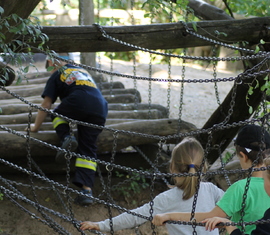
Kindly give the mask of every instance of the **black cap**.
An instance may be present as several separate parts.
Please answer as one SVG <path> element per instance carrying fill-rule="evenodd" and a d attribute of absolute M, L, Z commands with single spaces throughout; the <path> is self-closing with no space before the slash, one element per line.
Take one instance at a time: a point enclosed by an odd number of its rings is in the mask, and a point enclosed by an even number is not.
<path fill-rule="evenodd" d="M 248 148 L 255 151 L 260 151 L 260 146 L 258 145 L 250 145 L 253 143 L 258 142 L 256 143 L 261 143 L 265 145 L 261 150 L 269 149 L 270 147 L 270 136 L 268 132 L 264 129 L 261 127 L 257 125 L 250 124 L 243 127 L 239 130 L 238 135 L 235 141 L 235 144 L 245 148 Z"/>

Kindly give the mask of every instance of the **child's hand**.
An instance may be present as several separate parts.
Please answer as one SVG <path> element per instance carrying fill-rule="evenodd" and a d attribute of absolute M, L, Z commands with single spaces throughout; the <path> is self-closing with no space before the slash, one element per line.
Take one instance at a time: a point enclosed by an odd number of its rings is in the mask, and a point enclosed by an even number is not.
<path fill-rule="evenodd" d="M 97 230 L 99 231 L 100 229 L 98 224 L 94 222 L 88 221 L 87 221 L 80 223 L 80 226 L 81 224 L 80 229 L 84 231 L 85 230 Z"/>
<path fill-rule="evenodd" d="M 218 226 L 219 223 L 224 223 L 228 222 L 230 223 L 231 221 L 225 218 L 219 217 L 212 217 L 214 218 L 209 218 L 202 221 L 200 222 L 205 223 L 206 223 L 205 225 L 205 229 L 211 231 L 215 229 L 216 228 L 221 228 L 225 226 Z"/>
<path fill-rule="evenodd" d="M 158 214 L 156 215 L 155 215 L 152 221 L 153 224 L 157 226 L 161 226 L 166 224 L 163 223 L 167 221 L 170 220 L 169 216 L 166 214 Z"/>
<path fill-rule="evenodd" d="M 31 124 L 30 127 L 30 132 L 38 132 L 38 130 L 35 126 L 35 124 Z M 27 131 L 28 127 L 27 128 L 26 126 L 25 131 Z"/>

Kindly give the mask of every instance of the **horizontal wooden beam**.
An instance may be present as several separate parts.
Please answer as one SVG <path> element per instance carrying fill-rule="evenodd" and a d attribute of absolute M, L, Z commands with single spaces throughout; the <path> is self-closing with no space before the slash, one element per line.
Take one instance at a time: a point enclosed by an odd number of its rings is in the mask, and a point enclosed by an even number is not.
<path fill-rule="evenodd" d="M 140 49 L 131 47 L 126 44 L 127 43 L 140 47 L 154 50 L 159 49 L 170 49 L 194 47 L 211 45 L 212 43 L 206 40 L 197 37 L 188 33 L 184 25 L 181 22 L 177 23 L 158 24 L 144 25 L 122 26 L 106 26 L 102 27 L 106 35 L 110 36 L 126 43 L 122 43 L 116 42 L 104 36 L 96 25 L 86 26 L 53 26 L 43 27 L 42 32 L 48 36 L 49 40 L 46 45 L 52 50 L 59 52 L 76 52 L 121 51 L 132 51 Z M 194 22 L 187 23 L 188 29 L 204 37 L 230 44 L 236 43 L 242 41 L 247 41 L 251 44 L 259 43 L 261 39 L 269 42 L 270 26 L 270 17 L 249 18 L 251 19 L 231 20 L 203 21 L 196 23 L 196 32 L 194 29 Z M 31 46 L 36 46 L 42 42 L 38 41 Z"/>

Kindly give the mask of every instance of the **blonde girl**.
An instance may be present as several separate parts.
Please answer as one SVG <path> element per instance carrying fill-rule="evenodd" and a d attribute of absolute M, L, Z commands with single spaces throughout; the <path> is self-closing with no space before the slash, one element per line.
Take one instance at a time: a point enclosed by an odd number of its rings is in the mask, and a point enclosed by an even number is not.
<path fill-rule="evenodd" d="M 174 212 L 180 211 L 187 212 L 192 210 L 194 195 L 196 191 L 196 187 L 198 182 L 197 177 L 174 177 L 175 187 L 172 188 L 156 196 L 153 202 L 153 216 L 159 213 Z M 202 146 L 195 138 L 187 137 L 182 140 L 173 150 L 170 162 L 170 173 L 193 173 L 197 172 L 204 159 L 204 152 Z M 199 192 L 197 196 L 197 201 L 196 210 L 204 211 L 208 211 L 214 208 L 216 203 L 222 196 L 224 192 L 213 184 L 208 182 L 200 182 Z M 127 213 L 124 213 L 112 219 L 114 232 L 115 231 L 122 229 L 132 228 L 148 221 L 144 219 Z M 96 230 L 105 232 L 110 231 L 110 220 L 109 219 L 99 222 L 86 221 L 81 223 L 81 230 Z M 191 226 L 175 224 L 167 224 L 166 226 L 170 235 L 183 235 L 192 234 L 193 230 Z M 146 204 L 131 211 L 145 216 L 150 217 L 150 203 Z M 218 235 L 218 231 L 206 231 L 204 227 L 197 227 L 196 230 L 200 235 L 204 235 L 213 234 Z M 205 163 L 203 169 L 204 172 L 208 169 Z"/>

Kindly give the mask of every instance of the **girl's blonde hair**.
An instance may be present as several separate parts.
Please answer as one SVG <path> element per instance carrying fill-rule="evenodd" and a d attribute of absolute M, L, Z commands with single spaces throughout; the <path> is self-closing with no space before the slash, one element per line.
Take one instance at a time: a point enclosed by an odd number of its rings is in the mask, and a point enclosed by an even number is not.
<path fill-rule="evenodd" d="M 173 149 L 171 158 L 170 163 L 170 169 L 171 173 L 196 173 L 199 169 L 204 157 L 204 151 L 201 145 L 195 138 L 191 137 L 186 137 Z M 183 176 L 181 177 L 174 177 L 175 185 L 179 188 L 183 190 L 183 199 L 186 200 L 190 198 L 195 194 L 196 188 L 198 181 L 198 176 Z M 206 172 L 208 166 L 205 160 L 202 172 Z"/>

